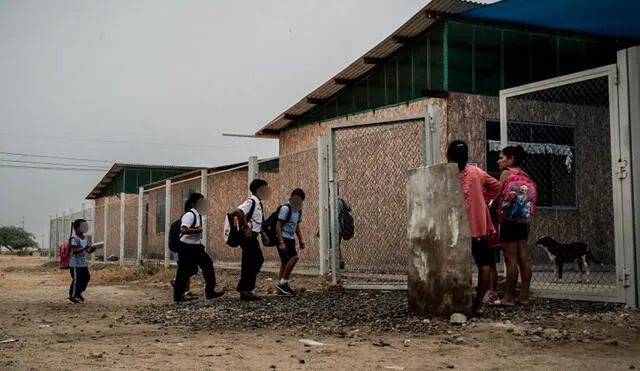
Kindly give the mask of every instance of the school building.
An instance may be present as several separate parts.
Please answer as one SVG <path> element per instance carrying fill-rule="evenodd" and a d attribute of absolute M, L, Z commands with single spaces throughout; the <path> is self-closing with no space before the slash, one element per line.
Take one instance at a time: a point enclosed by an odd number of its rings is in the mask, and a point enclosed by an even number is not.
<path fill-rule="evenodd" d="M 640 44 L 640 29 L 634 17 L 640 10 L 639 4 L 618 0 L 604 2 L 593 0 L 505 0 L 488 6 L 461 0 L 433 0 L 385 39 L 257 131 L 256 135 L 279 139 L 279 157 L 209 169 L 177 169 L 178 173 L 134 184 L 123 178 L 118 184 L 133 197 L 122 209 L 135 208 L 143 219 L 135 232 L 125 231 L 126 259 L 168 259 L 165 233 L 170 223 L 181 215 L 183 202 L 191 191 L 204 192 L 211 204 L 206 225 L 207 248 L 217 261 L 239 262 L 240 251 L 223 245 L 223 216 L 247 197 L 247 181 L 258 176 L 268 180 L 276 192 L 265 206 L 267 214 L 287 199 L 292 188 L 302 187 L 307 195 L 302 226 L 308 249 L 300 253 L 301 264 L 328 272 L 330 250 L 339 247 L 346 267 L 336 273 L 344 282 L 361 283 L 381 282 L 402 283 L 406 278 L 407 241 L 406 224 L 406 185 L 408 169 L 443 161 L 447 142 L 459 138 L 470 144 L 470 160 L 496 177 L 499 148 L 508 143 L 523 144 L 529 155 L 525 167 L 539 186 L 539 205 L 530 242 L 538 291 L 545 289 L 553 296 L 623 301 L 636 279 L 633 228 L 628 228 L 629 218 L 636 222 L 621 196 L 632 204 L 630 176 L 626 177 L 640 161 L 631 162 L 630 133 L 622 127 L 638 120 L 635 109 L 625 112 L 618 108 L 640 99 L 634 94 L 638 52 L 630 48 Z M 562 242 L 584 241 L 604 265 L 592 268 L 592 284 L 579 284 L 571 278 L 575 267 L 568 267 L 568 284 L 553 284 L 553 269 L 545 252 L 532 244 L 544 235 Z M 350 241 L 338 241 L 335 203 L 339 196 L 351 205 L 357 232 Z M 105 186 L 89 195 L 96 199 L 96 211 L 118 192 L 107 194 Z M 266 261 L 277 262 L 275 247 L 265 249 Z M 96 234 L 99 238 L 100 221 L 96 222 Z M 633 195 L 640 202 L 640 188 Z M 135 239 L 137 251 L 129 248 Z"/>

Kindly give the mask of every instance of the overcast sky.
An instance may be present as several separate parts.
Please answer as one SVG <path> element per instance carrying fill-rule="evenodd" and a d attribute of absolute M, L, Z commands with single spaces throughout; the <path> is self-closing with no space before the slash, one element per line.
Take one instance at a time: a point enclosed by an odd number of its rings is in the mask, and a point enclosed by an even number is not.
<path fill-rule="evenodd" d="M 41 155 L 140 163 L 212 166 L 244 160 L 251 155 L 265 157 L 277 154 L 276 141 L 222 138 L 222 132 L 252 133 L 381 41 L 428 2 L 424 0 L 383 1 L 359 0 L 250 0 L 168 1 L 164 0 L 132 1 L 56 1 L 0 0 L 0 151 Z M 37 235 L 48 234 L 48 215 L 80 206 L 84 198 L 103 175 L 102 171 L 91 172 L 6 168 L 1 165 L 39 166 L 35 164 L 0 161 L 0 224 L 20 224 L 24 215 L 27 229 Z M 0 160 L 11 160 L 103 166 L 108 164 L 13 156 L 0 153 Z M 167 143 L 175 145 L 147 145 L 139 142 Z"/>

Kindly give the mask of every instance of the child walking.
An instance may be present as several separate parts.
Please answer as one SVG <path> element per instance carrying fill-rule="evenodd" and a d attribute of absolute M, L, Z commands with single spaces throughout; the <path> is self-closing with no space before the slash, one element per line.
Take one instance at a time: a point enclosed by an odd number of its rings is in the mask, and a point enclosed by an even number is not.
<path fill-rule="evenodd" d="M 255 294 L 256 280 L 264 261 L 264 257 L 260 245 L 258 238 L 262 232 L 262 227 L 264 223 L 264 215 L 262 202 L 269 199 L 271 192 L 267 181 L 260 179 L 256 179 L 251 182 L 250 187 L 251 197 L 237 208 L 236 215 L 241 226 L 243 226 L 245 238 L 241 245 L 242 252 L 241 265 L 241 277 L 237 286 L 237 290 L 240 295 L 240 300 L 245 301 L 258 301 L 262 299 Z"/>
<path fill-rule="evenodd" d="M 288 296 L 294 296 L 294 292 L 289 283 L 289 279 L 293 269 L 298 261 L 298 254 L 296 250 L 296 236 L 298 239 L 301 250 L 305 249 L 305 244 L 303 238 L 302 232 L 299 226 L 302 220 L 302 209 L 305 198 L 305 194 L 303 190 L 298 188 L 292 191 L 289 203 L 281 206 L 276 225 L 276 235 L 278 239 L 278 253 L 281 260 L 281 265 L 279 277 L 279 282 L 276 287 L 279 295 Z"/>
<path fill-rule="evenodd" d="M 458 164 L 459 175 L 464 197 L 465 207 L 468 217 L 472 240 L 472 254 L 478 269 L 478 289 L 476 297 L 476 314 L 482 314 L 484 309 L 483 300 L 487 292 L 491 289 L 492 269 L 495 265 L 495 250 L 489 247 L 489 237 L 495 232 L 486 202 L 486 198 L 492 198 L 498 195 L 500 185 L 498 181 L 476 166 L 468 165 L 468 146 L 464 141 L 457 140 L 450 143 L 447 150 L 447 161 Z"/>
<path fill-rule="evenodd" d="M 90 280 L 90 275 L 86 259 L 86 252 L 91 253 L 95 251 L 88 239 L 85 235 L 89 229 L 87 221 L 83 219 L 78 219 L 71 223 L 71 231 L 69 239 L 70 247 L 69 269 L 72 280 L 69 290 L 68 302 L 71 304 L 83 303 L 85 300 L 82 294 L 86 289 Z"/>

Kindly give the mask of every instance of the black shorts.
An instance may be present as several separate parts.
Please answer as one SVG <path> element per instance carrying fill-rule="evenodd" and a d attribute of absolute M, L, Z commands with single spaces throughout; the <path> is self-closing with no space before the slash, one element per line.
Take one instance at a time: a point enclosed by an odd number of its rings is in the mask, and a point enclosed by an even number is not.
<path fill-rule="evenodd" d="M 473 238 L 472 241 L 472 254 L 474 258 L 475 262 L 478 267 L 485 266 L 490 266 L 495 264 L 496 260 L 496 249 L 489 247 L 487 238 Z"/>
<path fill-rule="evenodd" d="M 298 254 L 296 248 L 296 244 L 295 239 L 289 239 L 283 238 L 285 248 L 283 249 L 278 248 L 278 253 L 281 260 L 284 263 L 288 262 L 291 258 L 296 257 Z"/>
<path fill-rule="evenodd" d="M 513 243 L 528 240 L 529 234 L 529 224 L 521 223 L 516 222 L 508 220 L 503 220 L 500 225 L 500 241 L 503 243 Z"/>

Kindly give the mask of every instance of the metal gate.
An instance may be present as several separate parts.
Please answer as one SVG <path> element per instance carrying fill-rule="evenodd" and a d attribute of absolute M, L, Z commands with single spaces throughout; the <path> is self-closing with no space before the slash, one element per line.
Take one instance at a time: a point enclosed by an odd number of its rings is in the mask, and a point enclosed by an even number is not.
<path fill-rule="evenodd" d="M 539 296 L 571 299 L 625 302 L 625 289 L 632 284 L 630 274 L 625 268 L 623 232 L 623 209 L 622 184 L 627 176 L 625 156 L 621 151 L 621 137 L 618 113 L 617 69 L 616 64 L 501 91 L 500 96 L 500 141 L 488 141 L 488 164 L 495 163 L 500 150 L 507 145 L 522 145 L 528 154 L 523 166 L 538 186 L 538 204 L 529 241 L 529 250 L 533 265 L 532 291 Z M 566 255 L 575 253 L 575 259 L 565 264 L 560 279 L 559 266 L 552 261 L 552 255 L 539 242 L 545 236 L 563 245 L 557 245 Z M 596 260 L 590 260 L 585 264 L 579 263 L 579 246 L 573 243 L 584 243 L 590 248 Z"/>
<path fill-rule="evenodd" d="M 433 164 L 440 159 L 440 138 L 439 131 L 440 109 L 439 105 L 431 105 L 425 113 L 420 115 L 334 126 L 330 129 L 328 151 L 330 258 L 333 284 L 341 283 L 346 288 L 374 288 L 397 289 L 406 288 L 407 257 L 408 245 L 406 226 L 407 203 L 406 196 L 407 170 L 426 164 Z M 346 204 L 350 208 L 355 230 L 352 238 L 346 240 L 341 237 L 340 211 Z"/>

